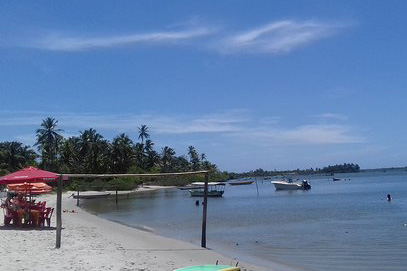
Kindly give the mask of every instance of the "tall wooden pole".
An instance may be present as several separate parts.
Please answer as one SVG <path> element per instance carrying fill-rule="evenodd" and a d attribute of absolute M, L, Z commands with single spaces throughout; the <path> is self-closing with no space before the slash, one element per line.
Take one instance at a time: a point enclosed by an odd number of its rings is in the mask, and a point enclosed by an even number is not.
<path fill-rule="evenodd" d="M 259 197 L 259 192 L 258 188 L 257 179 L 255 181 L 257 192 L 257 197 Z"/>
<path fill-rule="evenodd" d="M 57 218 L 56 237 L 56 248 L 59 249 L 61 245 L 61 240 L 62 220 L 62 174 L 60 174 L 59 177 L 58 181 L 57 198 L 56 212 Z"/>
<path fill-rule="evenodd" d="M 209 172 L 205 173 L 204 196 L 203 207 L 202 231 L 201 244 L 201 247 L 206 248 L 206 229 L 207 211 L 207 207 L 208 189 L 208 181 L 209 177 L 208 173 Z"/>

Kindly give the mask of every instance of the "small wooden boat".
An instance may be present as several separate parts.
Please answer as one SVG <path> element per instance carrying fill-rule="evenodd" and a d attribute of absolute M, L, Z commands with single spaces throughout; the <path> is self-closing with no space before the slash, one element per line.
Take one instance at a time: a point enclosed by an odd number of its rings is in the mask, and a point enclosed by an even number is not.
<path fill-rule="evenodd" d="M 238 267 L 235 267 L 223 265 L 205 265 L 201 266 L 191 266 L 178 269 L 174 270 L 175 271 L 238 271 L 242 270 Z"/>
<path fill-rule="evenodd" d="M 224 191 L 225 183 L 219 182 L 209 182 L 208 185 L 208 197 L 222 197 L 224 193 Z M 197 182 L 192 184 L 193 186 L 188 190 L 190 193 L 191 197 L 204 197 L 204 189 L 205 187 L 203 182 Z"/>
<path fill-rule="evenodd" d="M 240 185 L 249 185 L 253 183 L 254 181 L 252 180 L 250 181 L 243 181 L 229 182 L 229 185 L 235 186 Z"/>
<path fill-rule="evenodd" d="M 103 198 L 107 197 L 111 195 L 111 193 L 107 192 L 104 192 L 100 193 L 90 193 L 82 194 L 76 195 L 78 194 L 72 194 L 72 197 L 75 199 L 88 199 Z"/>

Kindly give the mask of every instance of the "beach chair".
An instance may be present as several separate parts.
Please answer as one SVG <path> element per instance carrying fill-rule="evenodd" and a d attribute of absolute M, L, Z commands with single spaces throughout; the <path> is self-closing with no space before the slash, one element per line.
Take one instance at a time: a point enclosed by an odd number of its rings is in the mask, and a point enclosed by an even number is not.
<path fill-rule="evenodd" d="M 44 212 L 41 212 L 40 219 L 40 223 L 39 221 L 40 226 L 45 226 L 45 221 L 47 222 L 47 226 L 50 227 L 52 214 L 53 214 L 54 208 L 49 207 L 47 208 L 46 208 Z"/>
<path fill-rule="evenodd" d="M 11 221 L 13 221 L 13 225 L 15 225 L 17 222 L 17 213 L 13 210 L 9 209 L 11 208 L 4 207 L 3 209 L 4 215 L 4 224 L 5 226 L 9 226 Z"/>
<path fill-rule="evenodd" d="M 45 201 L 43 202 L 39 202 L 35 204 L 34 203 L 31 207 L 31 209 L 33 209 L 41 211 L 45 211 L 46 207 L 46 203 Z"/>

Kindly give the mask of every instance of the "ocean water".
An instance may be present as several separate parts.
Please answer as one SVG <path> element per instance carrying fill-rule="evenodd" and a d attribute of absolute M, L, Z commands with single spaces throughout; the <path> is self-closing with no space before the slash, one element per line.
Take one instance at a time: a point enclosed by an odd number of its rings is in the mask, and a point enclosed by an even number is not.
<path fill-rule="evenodd" d="M 407 172 L 396 173 L 352 174 L 339 176 L 351 180 L 335 182 L 330 177 L 311 178 L 312 189 L 308 191 L 276 191 L 269 180 L 257 180 L 259 196 L 257 196 L 256 185 L 242 186 L 227 186 L 223 198 L 210 198 L 208 205 L 207 246 L 229 256 L 262 266 L 271 267 L 278 263 L 278 268 L 284 270 L 325 271 L 362 271 L 407 270 Z M 82 201 L 82 207 L 104 218 L 135 227 L 156 232 L 161 235 L 183 240 L 200 245 L 201 231 L 202 205 L 196 206 L 195 201 L 199 198 L 191 198 L 188 192 L 176 189 L 166 189 L 119 199 L 118 205 L 111 199 Z M 394 200 L 387 202 L 386 196 L 389 192 Z"/>

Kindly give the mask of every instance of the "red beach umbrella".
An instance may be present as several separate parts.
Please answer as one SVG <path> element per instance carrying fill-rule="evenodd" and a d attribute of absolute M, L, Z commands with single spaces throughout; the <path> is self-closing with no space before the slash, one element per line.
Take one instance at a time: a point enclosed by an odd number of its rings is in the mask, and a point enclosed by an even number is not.
<path fill-rule="evenodd" d="M 23 169 L 7 175 L 0 177 L 0 184 L 9 184 L 26 182 L 29 183 L 44 182 L 48 182 L 57 181 L 59 177 L 59 174 L 43 170 L 38 169 L 34 167 L 28 167 Z"/>
<path fill-rule="evenodd" d="M 13 191 L 28 194 L 36 195 L 40 194 L 51 193 L 52 191 L 52 187 L 44 183 L 28 183 L 24 182 L 26 183 L 12 184 L 8 184 L 7 187 L 9 191 Z"/>

